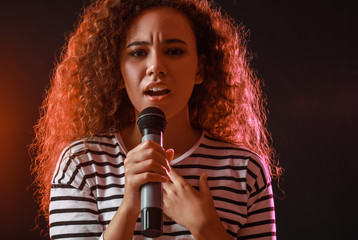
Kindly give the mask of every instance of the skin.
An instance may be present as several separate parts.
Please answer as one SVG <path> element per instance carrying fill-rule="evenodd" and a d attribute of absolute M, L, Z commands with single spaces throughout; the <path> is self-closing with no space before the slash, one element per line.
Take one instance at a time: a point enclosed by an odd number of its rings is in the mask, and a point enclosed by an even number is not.
<path fill-rule="evenodd" d="M 126 90 L 137 114 L 145 108 L 151 106 L 159 107 L 164 111 L 168 122 L 164 137 L 164 148 L 154 142 L 148 141 L 141 143 L 141 136 L 135 123 L 120 132 L 128 151 L 124 164 L 125 170 L 125 194 L 122 202 L 104 234 L 105 240 L 118 239 L 132 239 L 134 227 L 140 211 L 140 187 L 147 182 L 163 182 L 163 209 L 165 214 L 178 223 L 188 228 L 193 235 L 195 239 L 230 239 L 223 227 L 215 210 L 206 174 L 201 175 L 199 183 L 199 192 L 169 166 L 173 158 L 186 152 L 200 137 L 201 133 L 190 125 L 188 110 L 188 102 L 195 84 L 199 84 L 203 81 L 202 74 L 202 66 L 197 56 L 196 41 L 190 22 L 187 17 L 177 10 L 160 8 L 147 10 L 135 18 L 128 30 L 125 43 L 121 49 L 120 66 Z M 147 90 L 152 88 L 161 89 L 160 93 L 154 95 Z"/>

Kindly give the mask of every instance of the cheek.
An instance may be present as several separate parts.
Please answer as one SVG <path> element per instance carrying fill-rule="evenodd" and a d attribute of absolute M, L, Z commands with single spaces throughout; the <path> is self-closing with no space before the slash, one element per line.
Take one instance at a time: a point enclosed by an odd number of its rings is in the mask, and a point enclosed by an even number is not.
<path fill-rule="evenodd" d="M 135 65 L 127 62 L 122 64 L 120 65 L 122 66 L 120 66 L 122 74 L 125 78 L 126 79 L 131 76 L 133 76 L 133 73 L 134 75 L 136 71 L 134 70 L 136 69 Z"/>
<path fill-rule="evenodd" d="M 138 79 L 140 79 L 140 70 L 139 72 L 140 66 L 137 65 L 139 64 L 127 63 L 129 62 L 121 64 L 120 69 L 123 77 L 124 83 L 126 88 L 131 88 L 131 86 L 135 85 L 138 83 Z"/>
<path fill-rule="evenodd" d="M 196 75 L 198 68 L 197 69 L 198 62 L 196 57 L 194 56 L 188 56 L 188 57 L 178 62 L 175 62 L 171 63 L 171 67 L 172 73 L 175 73 L 175 75 L 180 77 L 184 79 L 194 79 Z"/>
<path fill-rule="evenodd" d="M 182 83 L 180 85 L 184 88 L 188 88 L 187 90 L 191 89 L 194 86 L 196 81 L 197 69 L 194 64 L 189 64 L 191 65 L 187 65 L 181 69 L 178 70 L 178 74 L 176 75 L 179 77 L 179 81 Z"/>

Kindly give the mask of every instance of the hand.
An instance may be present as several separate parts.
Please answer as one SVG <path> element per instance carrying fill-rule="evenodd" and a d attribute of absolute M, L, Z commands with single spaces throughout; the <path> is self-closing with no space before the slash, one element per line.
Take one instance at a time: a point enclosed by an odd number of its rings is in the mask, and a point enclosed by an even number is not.
<path fill-rule="evenodd" d="M 135 147 L 135 148 L 128 152 L 126 159 L 124 160 L 125 176 L 125 192 L 123 200 L 121 204 L 104 233 L 104 238 L 108 240 L 113 239 L 133 239 L 133 233 L 137 219 L 140 212 L 140 190 L 142 185 L 149 182 L 165 182 L 169 181 L 169 175 L 170 167 L 169 163 L 172 159 L 174 154 L 172 149 L 166 151 L 157 143 L 150 141 L 146 141 Z"/>
<path fill-rule="evenodd" d="M 125 176 L 125 195 L 122 204 L 123 204 L 139 214 L 140 210 L 140 190 L 142 185 L 149 182 L 165 182 L 169 181 L 170 162 L 173 157 L 173 150 L 169 150 L 165 151 L 159 144 L 149 140 L 140 144 L 132 150 L 128 152 L 126 159 L 124 160 Z"/>
<path fill-rule="evenodd" d="M 210 189 L 207 180 L 207 174 L 201 174 L 199 182 L 199 191 L 195 190 L 190 184 L 175 171 L 172 169 L 170 173 L 171 177 L 171 181 L 163 184 L 163 205 L 164 213 L 173 220 L 189 229 L 189 230 L 196 239 L 227 239 L 228 235 L 223 227 L 215 209 Z"/>

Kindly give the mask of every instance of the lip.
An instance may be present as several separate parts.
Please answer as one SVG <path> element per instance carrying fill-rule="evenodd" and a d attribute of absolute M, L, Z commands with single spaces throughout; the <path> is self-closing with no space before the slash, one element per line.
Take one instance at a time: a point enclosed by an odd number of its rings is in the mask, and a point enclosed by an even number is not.
<path fill-rule="evenodd" d="M 149 101 L 153 102 L 157 102 L 162 101 L 169 97 L 170 93 L 165 95 L 159 96 L 155 96 L 145 95 L 145 96 Z"/>
<path fill-rule="evenodd" d="M 169 89 L 165 83 L 161 82 L 150 82 L 152 83 L 148 84 L 143 92 L 144 96 L 149 100 L 153 102 L 163 101 L 165 99 L 171 94 L 171 90 Z M 164 95 L 156 96 L 154 96 L 146 94 L 147 91 L 152 88 L 159 88 L 168 89 L 170 92 Z"/>
<path fill-rule="evenodd" d="M 144 91 L 144 93 L 150 89 L 153 88 L 162 88 L 170 90 L 164 82 L 151 82 L 151 83 L 147 85 Z"/>

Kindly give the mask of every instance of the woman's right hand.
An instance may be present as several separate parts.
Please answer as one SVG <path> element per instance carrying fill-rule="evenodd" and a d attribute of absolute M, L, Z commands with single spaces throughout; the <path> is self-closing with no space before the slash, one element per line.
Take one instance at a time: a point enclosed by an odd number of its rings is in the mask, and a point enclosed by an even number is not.
<path fill-rule="evenodd" d="M 117 239 L 127 240 L 132 239 L 134 229 L 140 210 L 140 204 L 141 186 L 146 183 L 151 182 L 167 182 L 170 178 L 169 174 L 170 168 L 169 162 L 170 163 L 174 155 L 174 151 L 171 149 L 165 151 L 159 144 L 148 140 L 140 144 L 127 153 L 127 157 L 124 161 L 125 175 L 125 193 L 121 204 L 113 218 L 104 233 L 104 239 L 108 240 Z"/>
<path fill-rule="evenodd" d="M 175 152 L 171 149 L 165 151 L 160 145 L 152 141 L 148 140 L 141 143 L 127 153 L 126 159 L 124 160 L 125 176 L 125 192 L 122 204 L 123 204 L 139 215 L 140 209 L 140 190 L 142 185 L 151 182 L 166 182 L 170 180 L 170 176 L 169 173 L 171 168 L 170 163 Z"/>

